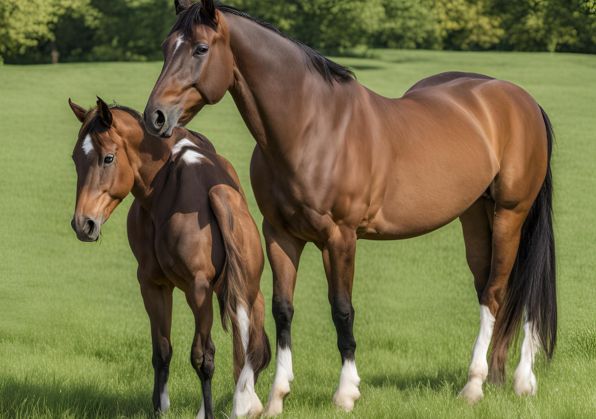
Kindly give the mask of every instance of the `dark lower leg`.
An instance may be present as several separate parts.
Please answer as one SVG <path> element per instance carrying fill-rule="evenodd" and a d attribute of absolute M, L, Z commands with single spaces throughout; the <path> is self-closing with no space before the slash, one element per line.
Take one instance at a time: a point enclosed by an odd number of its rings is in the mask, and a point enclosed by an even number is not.
<path fill-rule="evenodd" d="M 152 363 L 154 370 L 154 387 L 152 399 L 153 405 L 155 411 L 165 411 L 169 406 L 169 400 L 167 392 L 167 385 L 169 374 L 169 366 L 172 355 L 172 349 L 168 339 L 163 338 L 161 342 L 153 344 L 153 350 Z"/>
<path fill-rule="evenodd" d="M 294 378 L 292 365 L 291 342 L 291 325 L 294 312 L 293 304 L 292 304 L 299 260 L 305 243 L 286 232 L 277 230 L 266 221 L 263 224 L 263 231 L 266 241 L 267 254 L 273 272 L 273 287 L 272 310 L 276 326 L 276 368 L 274 381 L 271 388 L 266 414 L 270 416 L 279 415 L 282 411 L 284 398 L 290 391 L 290 383 Z"/>
<path fill-rule="evenodd" d="M 342 370 L 340 376 L 339 385 L 334 397 L 335 404 L 347 411 L 353 410 L 354 403 L 360 396 L 358 388 L 360 380 L 357 371 L 355 361 L 356 344 L 353 333 L 354 311 L 351 301 L 356 245 L 356 237 L 355 232 L 348 229 L 343 230 L 338 228 L 335 233 L 323 247 L 323 260 L 328 282 L 328 298 L 331 305 L 332 316 L 337 334 L 337 344 L 342 360 Z"/>
<path fill-rule="evenodd" d="M 172 355 L 172 348 L 170 342 L 171 316 L 172 304 L 172 289 L 163 287 L 157 286 L 145 277 L 139 276 L 143 301 L 151 323 L 152 349 L 152 363 L 154 370 L 154 385 L 152 397 L 152 402 L 154 410 L 160 412 L 165 412 L 169 407 L 169 397 L 167 389 L 167 384 L 169 373 L 169 366 Z"/>
<path fill-rule="evenodd" d="M 331 303 L 332 307 L 332 316 L 337 334 L 337 344 L 342 359 L 342 363 L 347 360 L 354 360 L 355 356 L 356 344 L 353 334 L 354 312 L 350 299 L 343 297 L 335 297 Z"/>

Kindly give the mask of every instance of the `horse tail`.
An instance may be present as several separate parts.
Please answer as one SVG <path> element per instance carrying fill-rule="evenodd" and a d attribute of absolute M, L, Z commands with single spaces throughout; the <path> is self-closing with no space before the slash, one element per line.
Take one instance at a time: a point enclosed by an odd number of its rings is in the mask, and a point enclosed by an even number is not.
<path fill-rule="evenodd" d="M 228 185 L 217 185 L 209 191 L 210 202 L 220 230 L 225 248 L 226 260 L 223 277 L 216 283 L 215 289 L 218 299 L 223 328 L 227 330 L 228 319 L 232 325 L 234 362 L 234 373 L 236 381 L 245 363 L 249 362 L 256 377 L 269 363 L 271 356 L 270 344 L 264 328 L 264 298 L 258 286 L 263 268 L 263 255 L 258 230 L 247 208 L 243 196 L 237 191 Z"/>
<path fill-rule="evenodd" d="M 549 360 L 552 358 L 556 344 L 557 332 L 556 264 L 555 255 L 555 242 L 552 218 L 552 207 L 553 185 L 551 167 L 551 158 L 554 139 L 553 127 L 546 112 L 540 107 L 547 134 L 548 156 L 548 163 L 546 175 L 543 184 L 522 228 L 521 238 L 516 260 L 508 284 L 504 305 L 495 325 L 493 345 L 493 359 L 491 364 L 496 366 L 500 372 L 504 374 L 504 362 L 508 346 L 512 338 L 518 331 L 525 311 L 525 320 L 531 324 Z"/>

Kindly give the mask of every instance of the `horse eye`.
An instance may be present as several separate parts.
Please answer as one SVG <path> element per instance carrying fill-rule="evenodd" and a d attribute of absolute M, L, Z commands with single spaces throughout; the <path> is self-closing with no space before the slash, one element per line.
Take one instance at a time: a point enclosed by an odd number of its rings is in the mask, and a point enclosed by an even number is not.
<path fill-rule="evenodd" d="M 110 165 L 114 160 L 114 156 L 113 154 L 109 154 L 104 157 L 104 164 L 106 165 Z"/>
<path fill-rule="evenodd" d="M 208 51 L 209 50 L 209 46 L 205 44 L 199 44 L 195 49 L 194 55 L 197 56 L 205 55 Z"/>

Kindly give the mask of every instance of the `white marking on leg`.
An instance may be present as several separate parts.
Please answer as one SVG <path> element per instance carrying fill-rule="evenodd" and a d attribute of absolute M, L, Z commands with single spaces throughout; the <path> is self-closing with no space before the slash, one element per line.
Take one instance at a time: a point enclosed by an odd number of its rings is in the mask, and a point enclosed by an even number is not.
<path fill-rule="evenodd" d="M 535 395 L 537 390 L 537 383 L 536 378 L 532 370 L 535 356 L 540 346 L 539 340 L 534 326 L 532 322 L 525 322 L 523 329 L 524 329 L 524 339 L 522 345 L 520 362 L 514 373 L 514 379 L 513 383 L 514 389 L 517 395 Z"/>
<path fill-rule="evenodd" d="M 164 384 L 163 388 L 160 394 L 160 408 L 161 412 L 165 412 L 169 409 L 170 405 L 170 401 L 169 397 L 167 384 Z"/>
<path fill-rule="evenodd" d="M 290 391 L 290 384 L 294 379 L 292 363 L 292 355 L 290 347 L 283 348 L 278 345 L 276 359 L 276 369 L 273 384 L 269 396 L 267 407 L 265 414 L 267 416 L 275 416 L 281 414 L 283 409 L 283 399 Z"/>
<path fill-rule="evenodd" d="M 94 148 L 92 140 L 89 134 L 87 134 L 87 135 L 84 139 L 81 146 L 84 153 L 88 156 L 94 151 Z"/>
<path fill-rule="evenodd" d="M 201 402 L 201 406 L 199 411 L 196 417 L 196 419 L 205 419 L 205 409 L 204 398 Z"/>
<path fill-rule="evenodd" d="M 487 306 L 480 305 L 480 330 L 473 349 L 472 358 L 469 369 L 468 379 L 467 383 L 460 393 L 460 396 L 464 398 L 470 403 L 475 403 L 483 398 L 483 393 L 482 386 L 488 374 L 487 354 L 490 343 L 492 337 L 495 319 Z"/>
<path fill-rule="evenodd" d="M 344 361 L 340 375 L 339 385 L 337 390 L 333 397 L 333 400 L 336 405 L 344 410 L 349 412 L 353 409 L 355 401 L 360 398 L 360 393 L 358 388 L 360 381 L 357 371 L 356 365 L 354 360 L 348 360 Z"/>
<path fill-rule="evenodd" d="M 185 138 L 176 143 L 172 149 L 172 155 L 175 156 L 182 155 L 182 160 L 188 164 L 200 164 L 203 159 L 205 159 L 205 156 L 197 151 L 197 147 L 195 143 Z"/>
<path fill-rule="evenodd" d="M 244 365 L 239 376 L 233 400 L 233 408 L 231 416 L 233 418 L 246 416 L 251 417 L 257 416 L 262 412 L 263 408 L 254 388 L 254 371 L 247 356 L 250 335 L 249 334 L 250 323 L 249 316 L 246 310 L 243 306 L 239 306 L 236 311 L 238 326 L 245 355 Z"/>

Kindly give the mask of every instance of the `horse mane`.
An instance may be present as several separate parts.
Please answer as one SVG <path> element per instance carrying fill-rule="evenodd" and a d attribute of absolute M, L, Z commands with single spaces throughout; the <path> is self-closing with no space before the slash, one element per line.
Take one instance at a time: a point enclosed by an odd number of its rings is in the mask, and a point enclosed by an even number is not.
<path fill-rule="evenodd" d="M 102 132 L 107 129 L 98 119 L 97 112 L 90 118 L 81 129 L 82 136 L 86 135 L 93 132 Z M 144 127 L 143 115 L 134 109 L 126 106 L 120 105 L 114 103 L 114 104 L 109 105 L 110 110 L 120 110 L 125 112 L 130 115 Z M 92 107 L 88 112 L 95 112 L 96 108 Z"/>
<path fill-rule="evenodd" d="M 223 12 L 248 19 L 269 30 L 289 40 L 299 47 L 306 56 L 311 67 L 317 72 L 329 83 L 337 82 L 341 83 L 350 81 L 355 79 L 354 73 L 349 69 L 327 58 L 317 51 L 305 44 L 286 35 L 273 25 L 269 23 L 253 17 L 247 13 L 229 5 L 218 4 L 217 9 Z M 178 18 L 171 30 L 170 35 L 174 32 L 181 31 L 185 36 L 189 37 L 192 33 L 193 27 L 199 24 L 205 24 L 215 29 L 218 23 L 208 18 L 202 13 L 202 7 L 201 3 L 195 3 L 179 14 Z"/>

